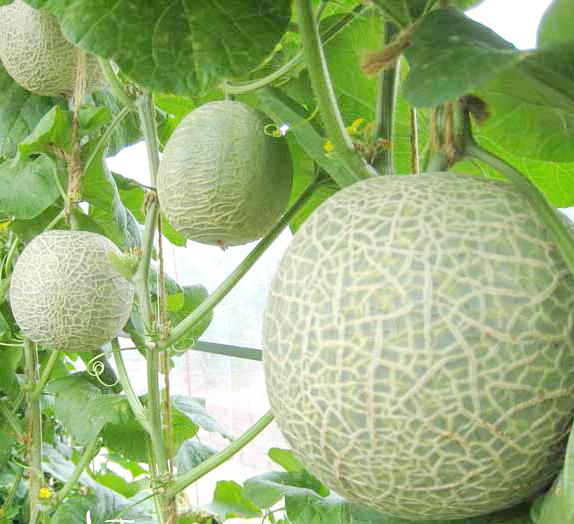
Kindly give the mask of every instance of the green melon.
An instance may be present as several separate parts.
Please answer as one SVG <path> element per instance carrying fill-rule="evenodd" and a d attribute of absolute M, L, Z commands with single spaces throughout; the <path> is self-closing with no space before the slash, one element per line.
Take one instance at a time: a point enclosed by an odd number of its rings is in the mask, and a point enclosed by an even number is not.
<path fill-rule="evenodd" d="M 49 348 L 70 351 L 94 350 L 111 341 L 125 325 L 130 315 L 133 297 L 133 286 L 115 270 L 108 257 L 110 253 L 120 254 L 118 248 L 107 238 L 90 232 L 48 231 L 34 238 L 19 256 L 12 275 L 10 289 L 10 303 L 14 317 L 23 334 L 30 339 Z"/>
<path fill-rule="evenodd" d="M 561 464 L 565 442 L 574 412 L 574 283 L 549 236 L 548 230 L 528 202 L 508 184 L 466 175 L 440 174 L 373 178 L 353 185 L 327 200 L 297 232 L 274 277 L 264 315 L 264 366 L 269 397 L 278 424 L 301 461 L 324 483 L 348 499 L 384 513 L 408 519 L 454 519 L 484 514 L 507 507 L 536 494 L 554 478 Z"/>
<path fill-rule="evenodd" d="M 268 136 L 263 129 L 270 122 L 263 114 L 244 104 L 232 101 L 218 101 L 206 104 L 192 111 L 180 124 L 168 141 L 159 169 L 157 188 L 161 209 L 172 225 L 189 239 L 208 244 L 225 246 L 243 244 L 260 238 L 274 225 L 284 211 L 290 195 L 292 180 L 292 163 L 285 139 Z"/>
<path fill-rule="evenodd" d="M 66 40 L 62 34 L 57 18 L 43 11 L 37 10 L 20 0 L 0 8 L 0 60 L 5 69 L 15 81 L 28 91 L 45 96 L 71 95 L 74 91 L 78 56 L 81 51 Z M 94 56 L 87 56 L 87 85 L 89 90 L 102 86 L 102 77 L 97 60 Z"/>

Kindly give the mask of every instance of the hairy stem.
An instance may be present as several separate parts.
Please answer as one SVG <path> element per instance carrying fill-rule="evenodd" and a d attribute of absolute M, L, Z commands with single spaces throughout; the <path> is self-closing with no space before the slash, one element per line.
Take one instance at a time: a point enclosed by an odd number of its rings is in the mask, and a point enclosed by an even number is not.
<path fill-rule="evenodd" d="M 413 174 L 420 174 L 420 158 L 419 149 L 418 126 L 417 112 L 416 108 L 412 107 L 410 111 L 410 134 L 411 156 L 411 169 Z"/>
<path fill-rule="evenodd" d="M 171 346 L 215 308 L 248 271 L 294 218 L 324 181 L 314 181 L 308 186 L 275 226 L 257 245 L 234 271 L 224 280 L 214 292 L 210 295 L 189 315 L 173 328 L 168 338 L 159 344 L 158 348 L 164 350 Z"/>
<path fill-rule="evenodd" d="M 58 350 L 51 351 L 51 353 L 47 363 L 34 390 L 30 394 L 33 399 L 39 399 L 45 387 L 49 380 L 51 374 L 62 352 Z"/>
<path fill-rule="evenodd" d="M 229 95 L 237 95 L 246 94 L 271 85 L 292 72 L 303 62 L 303 51 L 296 54 L 293 58 L 280 68 L 266 76 L 255 80 L 240 83 L 224 82 L 221 87 L 225 93 Z M 351 13 L 348 13 L 326 30 L 321 36 L 323 44 L 324 45 L 340 34 L 365 8 L 364 4 L 355 8 Z"/>
<path fill-rule="evenodd" d="M 135 289 L 146 329 L 146 353 L 148 396 L 148 409 L 152 450 L 156 462 L 158 475 L 154 475 L 153 481 L 156 486 L 167 477 L 169 471 L 165 447 L 162 436 L 162 411 L 159 384 L 160 356 L 150 335 L 154 330 L 154 317 L 151 306 L 149 284 L 149 274 L 153 245 L 153 241 L 159 217 L 159 204 L 155 195 L 148 207 L 145 222 L 141 257 L 135 279 Z M 153 96 L 150 92 L 146 91 L 139 101 L 138 108 L 147 150 L 151 179 L 151 186 L 155 189 L 159 162 L 159 145 L 154 114 Z M 169 522 L 169 511 L 164 498 L 160 495 L 162 511 L 159 516 L 162 522 Z"/>
<path fill-rule="evenodd" d="M 523 174 L 502 159 L 484 149 L 474 142 L 468 141 L 465 146 L 466 155 L 483 162 L 505 175 L 530 202 L 549 229 L 558 249 L 570 271 L 574 276 L 574 237 L 555 209 L 548 203 L 544 196 L 532 182 Z"/>
<path fill-rule="evenodd" d="M 386 140 L 388 147 L 382 147 L 379 152 L 373 163 L 379 173 L 387 175 L 391 175 L 395 173 L 393 150 L 396 103 L 400 66 L 400 59 L 396 64 L 388 69 L 381 72 L 379 77 L 377 98 L 376 117 L 374 131 L 374 138 Z M 394 23 L 386 22 L 384 25 L 384 38 L 383 45 L 385 46 L 389 44 L 398 32 L 397 28 Z"/>
<path fill-rule="evenodd" d="M 73 471 L 67 479 L 63 487 L 58 492 L 56 496 L 56 506 L 60 504 L 69 494 L 78 480 L 84 470 L 95 456 L 98 450 L 99 440 L 99 436 L 85 446 L 81 456 Z"/>
<path fill-rule="evenodd" d="M 110 62 L 102 58 L 98 58 L 100 68 L 105 78 L 108 85 L 116 98 L 126 107 L 135 110 L 136 101 L 127 94 L 122 83 L 114 71 Z"/>
<path fill-rule="evenodd" d="M 340 112 L 328 69 L 322 44 L 313 12 L 311 0 L 295 0 L 294 5 L 299 23 L 304 56 L 313 89 L 322 117 L 328 137 L 333 143 L 335 152 L 341 161 L 354 176 L 358 180 L 369 177 L 375 174 L 370 166 L 358 155 L 348 134 Z"/>
<path fill-rule="evenodd" d="M 85 171 L 88 171 L 94 161 L 101 151 L 103 151 L 107 145 L 108 141 L 116 128 L 122 121 L 132 110 L 132 108 L 124 107 L 114 118 L 101 137 L 95 149 L 91 153 L 85 165 Z"/>
<path fill-rule="evenodd" d="M 176 478 L 172 484 L 166 491 L 167 498 L 173 498 L 179 493 L 196 481 L 222 464 L 246 446 L 272 422 L 274 418 L 270 411 L 263 416 L 255 424 L 223 450 L 217 453 L 186 473 Z"/>
<path fill-rule="evenodd" d="M 40 513 L 40 506 L 39 491 L 42 486 L 43 481 L 42 464 L 42 429 L 41 406 L 41 397 L 34 398 L 32 394 L 38 381 L 38 366 L 37 349 L 35 343 L 25 339 L 24 346 L 25 370 L 28 393 L 28 425 L 27 438 L 29 461 L 29 490 L 30 524 L 36 524 Z"/>

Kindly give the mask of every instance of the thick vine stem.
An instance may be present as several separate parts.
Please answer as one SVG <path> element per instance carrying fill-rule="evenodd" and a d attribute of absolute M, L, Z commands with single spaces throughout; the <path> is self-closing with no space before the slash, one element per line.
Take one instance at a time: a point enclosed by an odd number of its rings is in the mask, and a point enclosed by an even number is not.
<path fill-rule="evenodd" d="M 158 345 L 158 349 L 164 350 L 171 346 L 215 308 L 247 272 L 287 226 L 304 206 L 319 187 L 327 181 L 317 179 L 308 186 L 269 233 L 259 242 L 235 270 L 219 285 L 217 289 L 202 302 L 198 307 L 171 330 L 169 337 Z"/>
<path fill-rule="evenodd" d="M 299 65 L 303 65 L 303 51 L 299 52 L 290 60 L 284 65 L 275 71 L 264 77 L 254 80 L 238 83 L 234 83 L 226 81 L 221 86 L 224 92 L 229 95 L 238 95 L 245 94 L 270 86 L 295 70 Z M 357 16 L 365 10 L 365 5 L 359 5 L 350 13 L 344 16 L 325 31 L 322 35 L 323 46 L 341 33 Z"/>
<path fill-rule="evenodd" d="M 373 164 L 379 173 L 387 175 L 391 175 L 395 173 L 393 149 L 396 102 L 400 72 L 400 59 L 394 66 L 382 71 L 379 75 L 377 99 L 376 116 L 374 131 L 374 140 L 383 139 L 388 145 L 388 147 L 381 147 L 380 152 L 374 160 Z M 383 46 L 388 45 L 399 31 L 394 23 L 384 22 L 384 31 Z"/>
<path fill-rule="evenodd" d="M 527 198 L 549 229 L 561 255 L 568 267 L 572 275 L 574 275 L 574 237 L 566 225 L 559 216 L 557 211 L 549 204 L 544 196 L 532 182 L 523 174 L 500 158 L 484 149 L 473 140 L 466 142 L 464 150 L 466 156 L 474 158 L 485 163 L 501 173 Z"/>
<path fill-rule="evenodd" d="M 346 130 L 339 108 L 328 69 L 320 36 L 313 12 L 311 0 L 293 0 L 299 23 L 304 56 L 313 89 L 322 117 L 328 137 L 333 143 L 335 152 L 346 167 L 358 180 L 376 175 L 376 173 L 355 150 L 354 145 Z"/>
<path fill-rule="evenodd" d="M 72 472 L 61 489 L 57 492 L 56 499 L 56 506 L 60 504 L 69 494 L 85 469 L 97 453 L 99 448 L 99 436 L 85 446 L 81 456 Z"/>
<path fill-rule="evenodd" d="M 51 353 L 49 358 L 37 384 L 33 391 L 30 392 L 31 398 L 36 399 L 40 398 L 45 387 L 49 380 L 51 374 L 62 352 L 58 350 L 53 350 Z"/>
<path fill-rule="evenodd" d="M 27 440 L 29 459 L 29 490 L 30 524 L 37 524 L 40 513 L 40 506 L 39 491 L 42 486 L 43 481 L 42 464 L 42 430 L 41 397 L 34 398 L 32 394 L 38 381 L 38 366 L 37 349 L 35 344 L 29 340 L 25 340 L 24 345 L 25 367 L 26 379 L 28 390 L 28 423 Z"/>
<path fill-rule="evenodd" d="M 162 414 L 159 384 L 160 357 L 151 334 L 154 330 L 153 313 L 150 300 L 149 274 L 154 238 L 159 217 L 159 205 L 156 197 L 149 205 L 146 215 L 142 247 L 142 253 L 135 277 L 135 290 L 141 310 L 143 321 L 146 328 L 146 351 L 148 398 L 149 430 L 154 458 L 157 466 L 157 473 L 152 480 L 157 484 L 160 479 L 157 477 L 167 478 L 169 472 L 166 451 L 162 435 Z M 153 95 L 147 90 L 138 101 L 138 109 L 147 150 L 151 179 L 151 186 L 155 188 L 159 162 L 159 145 L 154 112 Z M 160 495 L 160 505 L 162 509 L 159 516 L 162 522 L 169 522 L 169 508 L 164 498 Z"/>
<path fill-rule="evenodd" d="M 196 481 L 222 464 L 237 453 L 253 440 L 258 435 L 272 422 L 274 418 L 270 411 L 268 412 L 244 433 L 223 450 L 217 453 L 186 473 L 177 477 L 166 491 L 166 498 L 173 499 L 179 493 Z"/>
<path fill-rule="evenodd" d="M 122 83 L 114 71 L 110 62 L 102 58 L 98 58 L 100 68 L 108 85 L 118 100 L 120 100 L 124 106 L 132 110 L 136 110 L 136 100 L 127 94 Z"/>

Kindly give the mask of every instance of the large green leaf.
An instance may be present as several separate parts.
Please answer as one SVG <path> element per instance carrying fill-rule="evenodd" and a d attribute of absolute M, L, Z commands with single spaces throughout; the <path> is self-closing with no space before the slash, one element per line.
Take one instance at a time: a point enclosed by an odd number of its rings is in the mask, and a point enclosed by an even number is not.
<path fill-rule="evenodd" d="M 57 103 L 63 103 L 60 100 L 37 96 L 30 93 L 15 83 L 0 64 L 0 157 L 12 157 L 16 152 L 18 143 L 32 131 L 43 116 L 47 112 Z"/>
<path fill-rule="evenodd" d="M 174 463 L 179 474 L 187 472 L 200 464 L 216 453 L 216 450 L 208 446 L 203 444 L 196 439 L 191 439 L 183 442 L 174 458 Z"/>
<path fill-rule="evenodd" d="M 29 220 L 35 218 L 52 205 L 60 195 L 54 176 L 59 176 L 58 165 L 48 157 L 43 156 L 33 160 L 22 160 L 15 164 L 11 162 L 4 162 L 0 164 L 0 214 L 22 220 Z"/>
<path fill-rule="evenodd" d="M 477 89 L 501 72 L 518 62 L 522 56 L 512 45 L 481 24 L 472 20 L 456 9 L 441 9 L 432 12 L 425 18 L 413 36 L 412 43 L 406 53 L 411 68 L 410 73 L 404 85 L 405 98 L 416 107 L 431 107 L 467 94 Z"/>
<path fill-rule="evenodd" d="M 211 513 L 218 516 L 223 519 L 232 518 L 246 518 L 261 517 L 261 512 L 258 506 L 245 496 L 243 489 L 240 485 L 233 481 L 219 481 L 216 485 L 212 503 L 202 508 Z"/>
<path fill-rule="evenodd" d="M 30 134 L 21 141 L 18 146 L 19 155 L 24 158 L 31 155 L 40 153 L 49 152 L 51 147 L 56 146 L 63 151 L 69 152 L 71 135 L 72 115 L 70 111 L 64 110 L 58 106 L 54 106 L 51 110 L 44 115 Z"/>
<path fill-rule="evenodd" d="M 0 352 L 0 391 L 2 391 L 4 395 L 15 396 L 19 390 L 19 383 L 16 374 L 16 370 L 23 356 L 23 349 L 20 347 L 3 347 Z"/>
<path fill-rule="evenodd" d="M 231 435 L 221 428 L 217 422 L 207 411 L 205 407 L 205 400 L 200 398 L 181 396 L 183 395 L 172 395 L 171 400 L 174 408 L 191 421 L 197 426 L 209 432 L 217 433 L 230 440 L 234 439 Z"/>
<path fill-rule="evenodd" d="M 574 39 L 574 34 L 572 28 L 572 22 L 574 19 L 574 3 L 570 0 L 554 0 L 545 13 L 538 29 L 538 46 L 545 46 L 554 44 L 572 42 Z"/>
<path fill-rule="evenodd" d="M 172 326 L 176 325 L 186 317 L 202 303 L 208 297 L 208 291 L 202 286 L 197 285 L 193 286 L 183 286 L 180 293 L 170 294 L 171 304 L 168 301 L 168 317 Z M 191 348 L 199 339 L 209 326 L 213 317 L 213 312 L 206 315 L 195 325 L 189 330 L 173 345 L 174 353 Z"/>
<path fill-rule="evenodd" d="M 123 71 L 141 85 L 163 92 L 179 94 L 200 94 L 216 86 L 225 78 L 240 77 L 259 64 L 273 49 L 285 31 L 290 20 L 290 2 L 286 0 L 227 0 L 223 3 L 217 0 L 178 0 L 169 2 L 165 0 L 148 0 L 134 4 L 133 0 L 27 0 L 31 5 L 48 9 L 59 17 L 64 35 L 86 51 L 115 61 Z"/>

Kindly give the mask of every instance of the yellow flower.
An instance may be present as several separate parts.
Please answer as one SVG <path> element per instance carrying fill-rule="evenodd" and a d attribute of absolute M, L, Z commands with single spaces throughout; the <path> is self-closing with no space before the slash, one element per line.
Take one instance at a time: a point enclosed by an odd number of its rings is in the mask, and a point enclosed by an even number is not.
<path fill-rule="evenodd" d="M 331 140 L 328 140 L 324 143 L 323 148 L 325 152 L 325 153 L 329 154 L 333 152 L 334 150 L 334 145 Z"/>
<path fill-rule="evenodd" d="M 352 136 L 358 133 L 359 129 L 363 124 L 366 121 L 362 118 L 358 118 L 350 126 L 346 128 L 348 133 Z"/>
<path fill-rule="evenodd" d="M 39 499 L 44 500 L 52 498 L 52 497 L 54 493 L 52 489 L 48 487 L 41 487 L 39 491 Z"/>
<path fill-rule="evenodd" d="M 9 221 L 0 222 L 0 232 L 6 231 L 9 227 L 12 222 L 11 220 L 7 220 Z"/>

